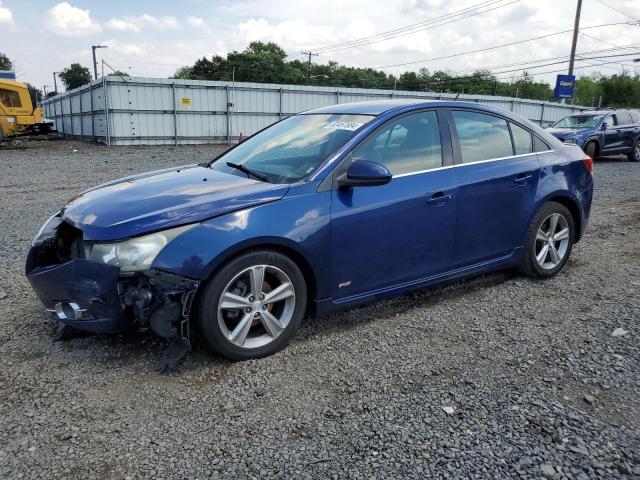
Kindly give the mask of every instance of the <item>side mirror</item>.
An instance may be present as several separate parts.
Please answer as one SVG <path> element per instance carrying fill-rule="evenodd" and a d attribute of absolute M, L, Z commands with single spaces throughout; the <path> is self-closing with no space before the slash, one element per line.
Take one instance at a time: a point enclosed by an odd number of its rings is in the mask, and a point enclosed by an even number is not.
<path fill-rule="evenodd" d="M 337 180 L 337 184 L 339 188 L 345 188 L 359 186 L 379 186 L 384 185 L 390 182 L 392 178 L 391 172 L 383 165 L 376 162 L 364 160 L 359 160 L 354 162 L 348 167 L 347 171 L 339 176 Z"/>
<path fill-rule="evenodd" d="M 600 128 L 604 131 L 605 130 L 608 128 L 608 124 L 605 122 L 603 122 Z"/>

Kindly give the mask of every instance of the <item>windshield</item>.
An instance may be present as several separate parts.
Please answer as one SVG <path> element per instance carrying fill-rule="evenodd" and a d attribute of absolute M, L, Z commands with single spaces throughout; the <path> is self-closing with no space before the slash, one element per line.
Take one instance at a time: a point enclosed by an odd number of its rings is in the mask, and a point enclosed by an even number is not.
<path fill-rule="evenodd" d="M 375 117 L 367 115 L 325 114 L 294 115 L 251 137 L 217 159 L 211 164 L 211 169 L 238 174 L 249 175 L 248 170 L 266 178 L 270 183 L 292 183 L 305 177 L 315 170 L 332 154 L 354 136 L 357 130 Z M 226 164 L 227 162 L 245 167 L 243 172 Z"/>
<path fill-rule="evenodd" d="M 598 123 L 603 117 L 603 115 L 572 115 L 565 118 L 556 123 L 553 127 L 556 128 L 570 128 L 574 129 L 583 128 L 591 128 L 596 127 Z"/>

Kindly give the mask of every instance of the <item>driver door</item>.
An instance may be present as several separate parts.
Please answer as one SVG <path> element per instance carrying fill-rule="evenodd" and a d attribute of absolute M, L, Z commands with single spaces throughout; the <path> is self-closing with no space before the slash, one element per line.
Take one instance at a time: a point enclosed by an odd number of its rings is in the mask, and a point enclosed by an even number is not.
<path fill-rule="evenodd" d="M 332 298 L 337 299 L 362 296 L 373 293 L 381 293 L 446 271 L 451 263 L 456 217 L 456 183 L 453 171 L 450 138 L 447 130 L 441 128 L 446 119 L 434 109 L 403 116 L 390 121 L 375 131 L 353 151 L 351 161 L 367 160 L 379 162 L 387 167 L 393 175 L 391 182 L 382 186 L 367 186 L 333 189 L 331 222 L 332 240 Z"/>
<path fill-rule="evenodd" d="M 611 114 L 606 117 L 603 123 L 606 123 L 607 127 L 603 132 L 603 144 L 602 153 L 613 153 L 621 148 L 620 130 L 618 126 L 617 116 L 615 114 Z"/>

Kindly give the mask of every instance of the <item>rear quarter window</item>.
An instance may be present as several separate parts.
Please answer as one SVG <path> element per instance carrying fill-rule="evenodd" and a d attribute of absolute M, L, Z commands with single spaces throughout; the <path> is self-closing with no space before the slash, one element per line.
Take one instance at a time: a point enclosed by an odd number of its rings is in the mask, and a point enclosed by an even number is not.
<path fill-rule="evenodd" d="M 534 151 L 537 152 L 542 152 L 551 150 L 550 146 L 538 136 L 534 135 Z"/>
<path fill-rule="evenodd" d="M 533 148 L 532 141 L 532 133 L 514 123 L 510 123 L 511 130 L 513 138 L 515 153 L 517 155 L 521 155 L 531 153 Z"/>

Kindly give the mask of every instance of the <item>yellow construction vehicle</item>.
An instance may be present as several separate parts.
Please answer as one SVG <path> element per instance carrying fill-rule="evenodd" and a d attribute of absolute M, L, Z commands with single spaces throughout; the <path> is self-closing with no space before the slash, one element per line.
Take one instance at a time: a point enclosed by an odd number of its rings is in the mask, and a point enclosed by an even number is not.
<path fill-rule="evenodd" d="M 52 122 L 44 119 L 43 110 L 37 106 L 37 102 L 35 90 L 29 89 L 28 85 L 18 82 L 15 79 L 0 77 L 0 144 L 4 138 L 20 134 L 33 132 L 42 133 L 48 132 L 51 128 Z"/>

